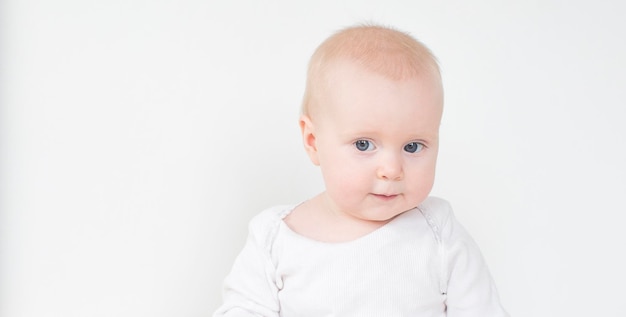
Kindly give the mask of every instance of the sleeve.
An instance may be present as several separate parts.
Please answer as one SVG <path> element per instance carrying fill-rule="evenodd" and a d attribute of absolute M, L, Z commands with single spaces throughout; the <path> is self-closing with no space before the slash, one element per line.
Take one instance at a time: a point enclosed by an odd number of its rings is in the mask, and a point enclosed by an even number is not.
<path fill-rule="evenodd" d="M 442 260 L 442 278 L 446 295 L 447 317 L 508 317 L 508 314 L 501 305 L 496 287 L 483 257 L 477 245 L 468 233 L 455 218 L 450 206 L 445 200 L 437 199 L 430 203 L 429 213 L 438 225 L 439 239 L 441 244 Z"/>
<path fill-rule="evenodd" d="M 271 230 L 267 222 L 266 215 L 261 214 L 250 221 L 248 237 L 244 247 L 237 257 L 231 270 L 224 283 L 223 294 L 223 303 L 214 314 L 213 317 L 279 317 L 278 290 L 275 281 L 274 266 L 270 256 L 270 246 Z"/>

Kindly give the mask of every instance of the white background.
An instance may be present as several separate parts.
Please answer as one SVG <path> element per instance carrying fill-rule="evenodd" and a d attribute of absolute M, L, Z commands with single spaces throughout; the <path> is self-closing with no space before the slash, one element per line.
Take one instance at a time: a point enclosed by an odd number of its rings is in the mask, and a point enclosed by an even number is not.
<path fill-rule="evenodd" d="M 624 221 L 626 185 L 626 5 L 620 1 L 336 1 L 128 1 L 36 1 L 3 1 L 0 10 L 0 104 L 0 316 L 209 316 L 220 302 L 221 284 L 245 238 L 247 221 L 262 209 L 277 204 L 296 203 L 321 191 L 321 177 L 305 156 L 300 143 L 297 121 L 307 61 L 316 46 L 330 33 L 342 27 L 369 20 L 406 30 L 429 45 L 441 61 L 446 97 L 438 175 L 433 194 L 450 200 L 461 220 L 480 245 L 498 285 L 503 303 L 513 316 L 626 316 Z"/>

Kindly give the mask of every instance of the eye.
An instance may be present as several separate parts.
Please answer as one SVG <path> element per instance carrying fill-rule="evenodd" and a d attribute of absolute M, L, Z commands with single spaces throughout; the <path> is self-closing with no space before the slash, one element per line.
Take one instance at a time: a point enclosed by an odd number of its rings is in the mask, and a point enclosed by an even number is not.
<path fill-rule="evenodd" d="M 418 142 L 413 142 L 409 143 L 404 146 L 404 150 L 409 153 L 416 153 L 422 151 L 424 147 L 424 145 Z"/>
<path fill-rule="evenodd" d="M 357 140 L 354 144 L 358 151 L 371 151 L 375 149 L 375 147 L 371 141 L 365 140 Z"/>

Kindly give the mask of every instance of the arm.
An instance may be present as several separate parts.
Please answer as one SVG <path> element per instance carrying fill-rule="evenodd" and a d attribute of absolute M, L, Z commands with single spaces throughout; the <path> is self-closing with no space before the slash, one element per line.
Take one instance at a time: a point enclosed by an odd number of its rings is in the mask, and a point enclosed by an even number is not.
<path fill-rule="evenodd" d="M 441 249 L 442 263 L 442 292 L 446 293 L 447 317 L 508 317 L 508 314 L 501 305 L 495 284 L 482 255 L 477 245 L 467 232 L 455 218 L 451 208 L 447 202 L 436 198 L 427 205 L 429 221 L 436 224 L 436 229 Z"/>
<path fill-rule="evenodd" d="M 278 289 L 275 282 L 274 266 L 271 260 L 267 243 L 269 232 L 266 228 L 264 221 L 258 217 L 251 222 L 248 237 L 245 246 L 236 259 L 230 273 L 225 279 L 223 293 L 224 301 L 212 317 L 277 317 L 279 312 L 278 295 Z"/>
<path fill-rule="evenodd" d="M 448 243 L 446 247 L 448 251 L 447 262 L 449 277 L 447 296 L 447 309 L 449 317 L 462 316 L 496 316 L 501 317 L 509 316 L 501 305 L 495 284 L 482 255 L 477 245 L 462 226 L 451 216 L 449 227 Z"/>

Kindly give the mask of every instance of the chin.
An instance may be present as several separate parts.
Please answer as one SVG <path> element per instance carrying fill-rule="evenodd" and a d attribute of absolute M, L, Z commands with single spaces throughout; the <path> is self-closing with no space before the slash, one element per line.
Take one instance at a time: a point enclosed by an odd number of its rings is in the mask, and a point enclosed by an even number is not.
<path fill-rule="evenodd" d="M 385 212 L 377 212 L 372 215 L 370 215 L 363 218 L 366 219 L 370 221 L 379 222 L 386 222 L 391 220 L 397 216 L 403 213 L 408 210 L 401 210 L 403 211 Z"/>

